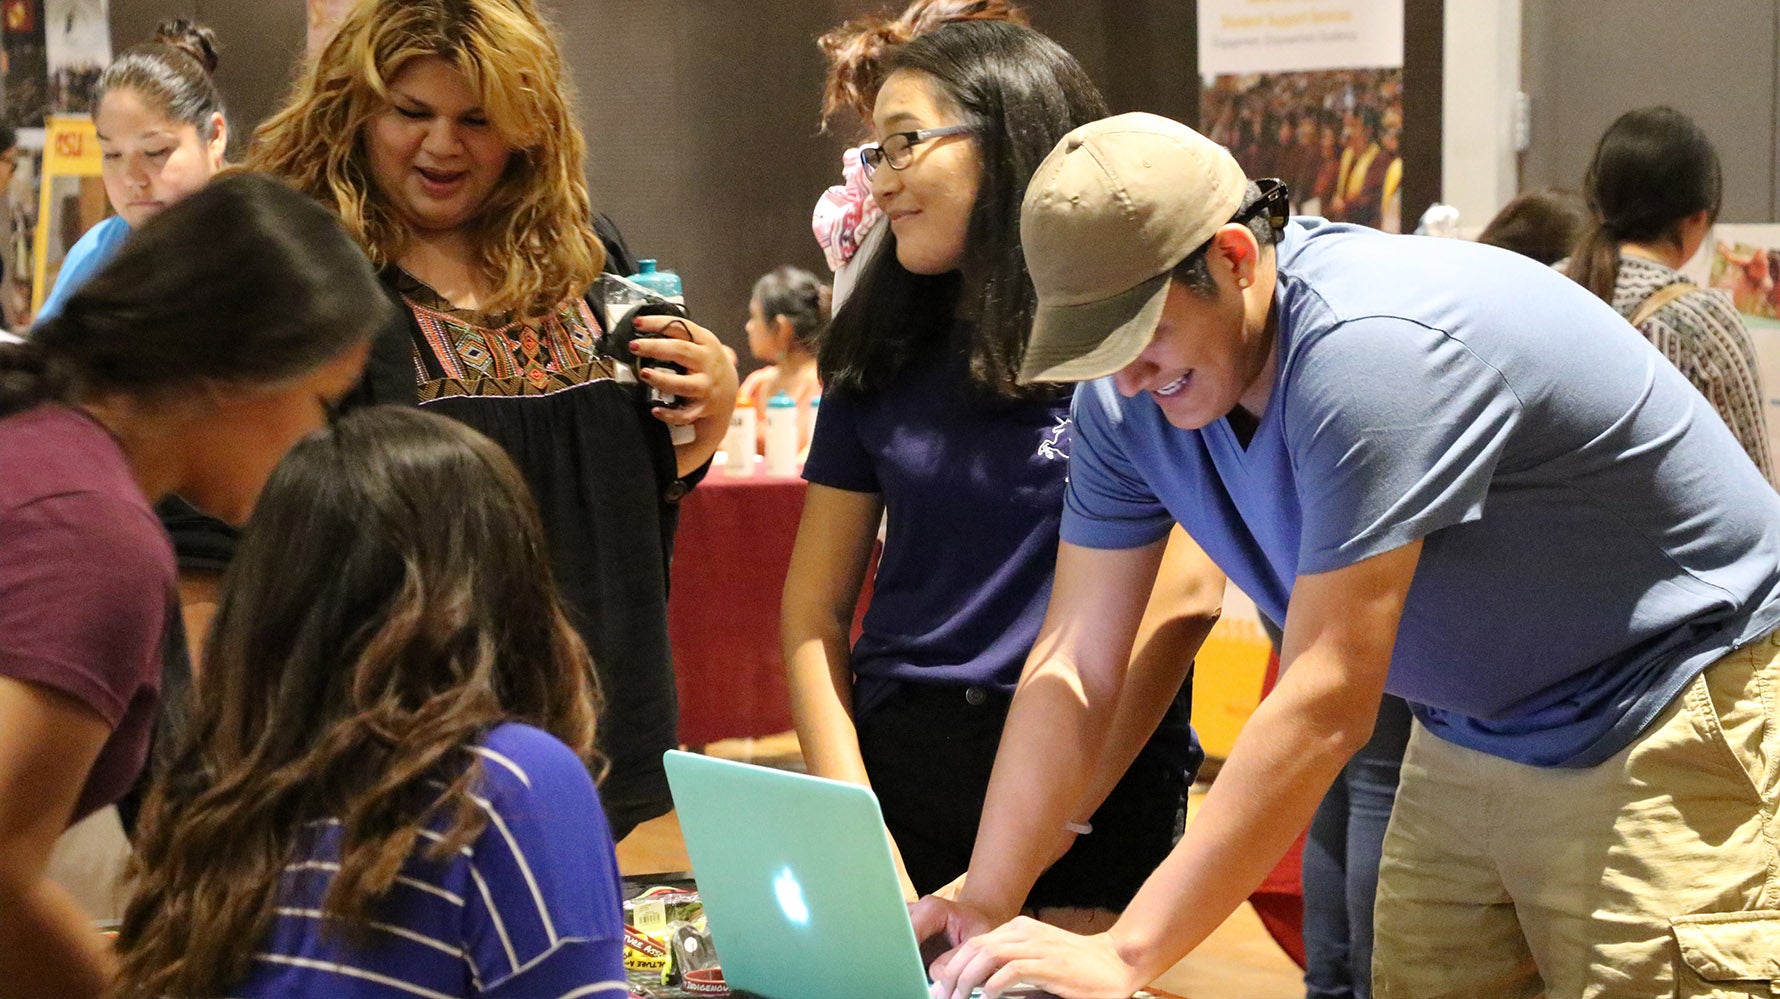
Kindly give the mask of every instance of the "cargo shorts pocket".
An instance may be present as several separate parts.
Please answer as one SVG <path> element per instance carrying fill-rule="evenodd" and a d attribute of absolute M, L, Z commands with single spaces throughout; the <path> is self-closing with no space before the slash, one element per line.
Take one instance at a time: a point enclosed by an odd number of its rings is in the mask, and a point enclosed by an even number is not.
<path fill-rule="evenodd" d="M 1670 921 L 1678 948 L 1677 995 L 1683 999 L 1741 999 L 1780 996 L 1780 910 L 1755 910 L 1742 912 L 1705 914 L 1677 917 Z"/>

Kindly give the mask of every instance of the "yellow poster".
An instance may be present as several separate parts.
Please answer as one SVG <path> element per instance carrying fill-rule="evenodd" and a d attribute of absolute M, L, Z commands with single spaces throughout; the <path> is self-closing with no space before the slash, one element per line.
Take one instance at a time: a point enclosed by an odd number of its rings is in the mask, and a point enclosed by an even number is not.
<path fill-rule="evenodd" d="M 93 122 L 85 115 L 51 115 L 46 132 L 41 184 L 41 197 L 35 246 L 32 310 L 35 314 L 59 273 L 68 250 L 81 235 L 111 213 L 101 179 L 102 159 Z"/>

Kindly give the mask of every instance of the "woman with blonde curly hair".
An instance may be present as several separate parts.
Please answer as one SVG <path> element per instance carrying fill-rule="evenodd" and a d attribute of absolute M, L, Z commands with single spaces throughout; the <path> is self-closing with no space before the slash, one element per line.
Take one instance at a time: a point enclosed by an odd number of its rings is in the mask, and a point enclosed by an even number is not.
<path fill-rule="evenodd" d="M 599 667 L 607 704 L 601 749 L 612 768 L 601 790 L 615 837 L 672 807 L 659 757 L 675 744 L 676 710 L 666 624 L 667 572 L 677 500 L 694 484 L 725 433 L 736 394 L 736 374 L 715 336 L 696 324 L 655 316 L 636 320 L 635 356 L 681 366 L 638 370 L 642 384 L 681 397 L 678 409 L 648 405 L 587 293 L 609 256 L 628 257 L 614 229 L 593 214 L 583 178 L 584 143 L 570 103 L 560 51 L 551 29 L 529 0 L 373 0 L 355 8 L 300 81 L 288 105 L 260 127 L 248 161 L 287 179 L 340 214 L 402 304 L 402 321 L 381 340 L 373 362 L 373 401 L 409 400 L 473 426 L 508 450 L 537 497 L 562 594 Z M 668 427 L 689 429 L 675 444 Z"/>

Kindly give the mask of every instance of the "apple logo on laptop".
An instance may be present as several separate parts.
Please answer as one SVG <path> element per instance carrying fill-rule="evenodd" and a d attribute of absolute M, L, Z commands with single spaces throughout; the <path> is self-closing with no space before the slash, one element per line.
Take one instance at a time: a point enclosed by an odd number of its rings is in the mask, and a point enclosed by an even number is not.
<path fill-rule="evenodd" d="M 808 927 L 810 920 L 810 911 L 800 884 L 789 867 L 784 867 L 776 874 L 773 880 L 774 893 L 781 910 L 789 922 L 800 927 Z"/>

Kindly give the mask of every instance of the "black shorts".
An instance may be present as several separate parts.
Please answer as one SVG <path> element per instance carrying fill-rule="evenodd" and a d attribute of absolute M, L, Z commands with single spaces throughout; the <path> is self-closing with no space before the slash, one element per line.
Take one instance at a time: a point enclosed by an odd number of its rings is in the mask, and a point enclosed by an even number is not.
<path fill-rule="evenodd" d="M 967 869 L 1010 697 L 991 689 L 902 684 L 857 725 L 866 770 L 915 888 L 925 895 L 951 882 Z M 1184 825 L 1186 796 L 1198 756 L 1186 761 L 1156 745 L 1170 741 L 1159 736 L 1136 760 L 1091 819 L 1093 833 L 1078 837 L 1070 850 L 1039 878 L 1026 902 L 1026 908 L 1073 907 L 1121 911 L 1178 840 Z M 1185 693 L 1162 724 L 1177 730 L 1184 725 Z"/>

